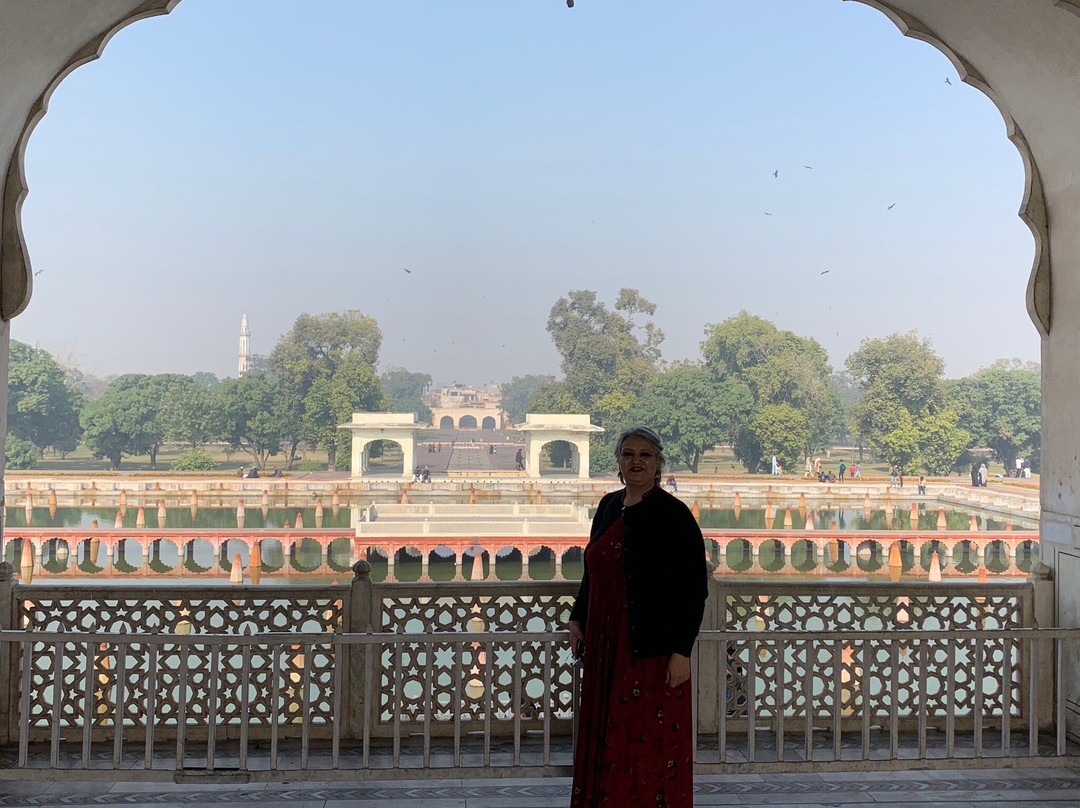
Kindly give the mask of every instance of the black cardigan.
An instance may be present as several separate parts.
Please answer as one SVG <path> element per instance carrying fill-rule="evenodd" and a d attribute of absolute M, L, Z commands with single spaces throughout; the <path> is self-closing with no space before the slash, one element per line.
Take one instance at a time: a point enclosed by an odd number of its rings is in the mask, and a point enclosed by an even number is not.
<path fill-rule="evenodd" d="M 629 614 L 631 653 L 633 658 L 665 656 L 676 653 L 689 657 L 699 630 L 708 593 L 704 540 L 696 520 L 685 504 L 660 487 L 654 487 L 638 504 L 622 509 L 622 490 L 607 494 L 600 502 L 593 520 L 589 543 L 590 547 L 622 514 Z M 589 594 L 589 572 L 587 562 L 570 619 L 578 621 L 584 630 L 587 623 Z"/>

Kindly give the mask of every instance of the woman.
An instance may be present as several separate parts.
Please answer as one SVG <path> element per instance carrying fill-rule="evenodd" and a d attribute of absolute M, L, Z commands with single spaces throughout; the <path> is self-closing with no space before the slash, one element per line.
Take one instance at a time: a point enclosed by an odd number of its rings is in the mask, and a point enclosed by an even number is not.
<path fill-rule="evenodd" d="M 634 806 L 689 808 L 692 804 L 692 696 L 690 688 L 690 655 L 701 624 L 708 587 L 702 533 L 688 507 L 659 486 L 665 458 L 659 437 L 649 428 L 635 427 L 622 432 L 615 447 L 620 476 L 625 488 L 606 495 L 598 505 L 584 559 L 584 573 L 569 623 L 571 648 L 584 664 L 571 808 L 630 808 Z"/>

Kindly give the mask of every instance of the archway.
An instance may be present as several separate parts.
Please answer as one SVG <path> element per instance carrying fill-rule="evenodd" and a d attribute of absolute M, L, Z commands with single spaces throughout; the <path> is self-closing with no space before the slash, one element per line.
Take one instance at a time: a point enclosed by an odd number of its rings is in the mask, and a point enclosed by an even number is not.
<path fill-rule="evenodd" d="M 481 424 L 481 428 L 485 430 L 495 430 L 497 427 L 495 418 L 491 416 L 485 416 L 482 420 Z"/>
<path fill-rule="evenodd" d="M 575 471 L 580 458 L 575 446 L 566 440 L 554 440 L 546 443 L 541 446 L 540 472 L 541 476 L 554 475 L 564 476 Z"/>
<path fill-rule="evenodd" d="M 466 415 L 461 417 L 458 423 L 458 429 L 477 429 L 477 422 L 475 417 L 471 415 Z"/>
<path fill-rule="evenodd" d="M 439 420 L 439 427 L 441 430 L 452 431 L 455 427 L 454 417 L 446 415 Z"/>
<path fill-rule="evenodd" d="M 369 441 L 362 448 L 367 457 L 367 469 L 365 474 L 373 476 L 402 476 L 408 470 L 411 474 L 411 469 L 406 469 L 404 465 L 404 451 L 401 443 L 393 440 L 382 439 Z"/>

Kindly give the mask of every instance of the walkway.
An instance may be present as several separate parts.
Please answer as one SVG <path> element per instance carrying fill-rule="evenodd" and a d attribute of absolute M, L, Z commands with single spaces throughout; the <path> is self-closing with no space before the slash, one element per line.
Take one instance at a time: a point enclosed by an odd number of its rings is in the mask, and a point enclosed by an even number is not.
<path fill-rule="evenodd" d="M 122 805 L 134 808 L 255 804 L 262 808 L 342 808 L 371 805 L 375 801 L 386 808 L 558 808 L 569 804 L 570 781 L 565 778 L 530 779 L 446 780 L 316 783 L 279 783 L 238 786 L 191 783 L 182 784 L 0 781 L 0 806 L 95 806 Z M 729 805 L 810 806 L 870 805 L 903 808 L 915 805 L 961 808 L 1035 808 L 1046 805 L 1058 808 L 1080 804 L 1080 769 L 1036 769 L 709 776 L 696 778 L 695 806 Z"/>

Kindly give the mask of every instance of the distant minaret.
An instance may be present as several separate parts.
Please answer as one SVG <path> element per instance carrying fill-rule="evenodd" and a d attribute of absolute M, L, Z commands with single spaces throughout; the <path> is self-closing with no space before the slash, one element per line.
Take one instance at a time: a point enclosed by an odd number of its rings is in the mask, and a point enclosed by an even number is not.
<path fill-rule="evenodd" d="M 244 376 L 248 369 L 250 357 L 250 331 L 247 316 L 245 312 L 242 317 L 239 339 L 238 372 L 239 377 Z"/>

